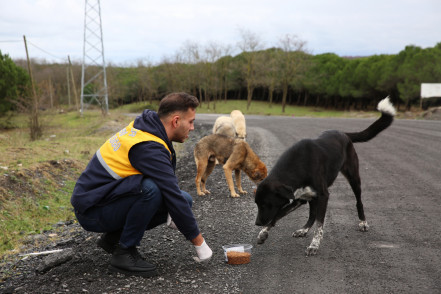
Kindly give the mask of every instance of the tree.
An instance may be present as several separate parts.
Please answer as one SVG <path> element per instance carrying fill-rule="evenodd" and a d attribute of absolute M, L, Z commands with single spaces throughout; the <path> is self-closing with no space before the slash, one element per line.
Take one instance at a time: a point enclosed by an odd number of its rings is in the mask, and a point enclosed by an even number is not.
<path fill-rule="evenodd" d="M 281 38 L 280 37 L 279 43 L 281 50 L 277 51 L 276 55 L 279 80 L 282 90 L 282 112 L 285 112 L 285 108 L 286 104 L 289 87 L 290 85 L 294 85 L 294 84 L 299 81 L 294 79 L 299 76 L 300 71 L 303 64 L 302 59 L 303 55 L 298 53 L 303 53 L 306 42 L 301 40 L 295 35 L 290 35 L 288 34 Z"/>
<path fill-rule="evenodd" d="M 227 100 L 227 95 L 230 88 L 229 89 L 231 83 L 229 77 L 231 75 L 232 69 L 232 58 L 231 56 L 232 48 L 229 44 L 225 46 L 220 46 L 221 54 L 219 58 L 216 62 L 216 66 L 218 69 L 219 78 L 220 82 L 220 99 L 222 95 L 222 93 L 225 101 Z"/>
<path fill-rule="evenodd" d="M 138 67 L 138 73 L 140 81 L 140 84 L 139 95 L 143 97 L 142 101 L 146 101 L 148 97 L 149 102 L 152 103 L 153 97 L 157 96 L 158 92 L 158 83 L 156 78 L 155 80 L 155 77 L 153 67 L 150 63 L 145 66 L 144 64 L 139 64 Z"/>
<path fill-rule="evenodd" d="M 3 55 L 0 50 L 0 115 L 6 113 L 7 111 L 14 110 L 18 98 L 24 96 L 26 92 L 29 85 L 29 77 L 26 71 L 22 68 L 17 66 L 7 54 Z"/>
<path fill-rule="evenodd" d="M 216 109 L 216 102 L 217 98 L 221 95 L 222 87 L 221 69 L 218 65 L 217 61 L 221 58 L 222 54 L 222 46 L 214 42 L 210 42 L 205 48 L 204 52 L 206 57 L 205 70 L 206 75 L 207 79 L 207 96 L 209 101 L 211 96 L 213 99 L 213 109 Z"/>
<path fill-rule="evenodd" d="M 440 44 L 434 48 L 423 49 L 416 46 L 408 46 L 396 56 L 397 66 L 396 74 L 397 76 L 397 87 L 400 99 L 405 102 L 407 109 L 410 109 L 412 101 L 419 101 L 421 83 L 426 82 L 439 82 L 441 79 L 441 70 L 438 68 L 441 60 L 441 55 Z"/>
<path fill-rule="evenodd" d="M 281 49 L 276 48 L 272 48 L 264 51 L 263 56 L 263 61 L 265 65 L 264 72 L 264 78 L 263 85 L 268 88 L 268 97 L 269 107 L 272 108 L 273 99 L 275 91 L 280 87 L 280 82 L 278 78 L 279 70 L 277 61 L 277 57 L 278 53 Z"/>
<path fill-rule="evenodd" d="M 200 46 L 198 43 L 187 41 L 181 49 L 183 56 L 183 60 L 189 64 L 192 65 L 189 72 L 188 76 L 190 80 L 191 87 L 193 88 L 193 95 L 198 96 L 202 103 L 203 97 L 203 89 L 205 82 L 206 76 L 205 78 L 204 71 L 205 57 L 202 55 Z"/>
<path fill-rule="evenodd" d="M 245 62 L 243 65 L 242 69 L 245 79 L 247 91 L 247 110 L 249 109 L 252 99 L 254 90 L 258 84 L 258 80 L 257 59 L 257 51 L 261 50 L 263 46 L 262 42 L 257 34 L 251 32 L 246 30 L 240 30 L 241 38 L 238 44 L 238 46 L 242 52 Z"/>

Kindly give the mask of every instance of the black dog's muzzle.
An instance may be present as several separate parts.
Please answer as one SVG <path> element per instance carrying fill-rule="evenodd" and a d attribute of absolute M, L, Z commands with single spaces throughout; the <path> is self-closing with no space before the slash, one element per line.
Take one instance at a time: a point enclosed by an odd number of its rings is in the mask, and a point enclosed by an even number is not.
<path fill-rule="evenodd" d="M 302 205 L 307 203 L 307 201 L 300 199 L 294 199 L 293 201 L 283 206 L 276 215 L 274 219 L 272 221 L 268 222 L 267 226 L 274 226 L 277 221 L 285 216 L 290 213 L 294 211 Z"/>

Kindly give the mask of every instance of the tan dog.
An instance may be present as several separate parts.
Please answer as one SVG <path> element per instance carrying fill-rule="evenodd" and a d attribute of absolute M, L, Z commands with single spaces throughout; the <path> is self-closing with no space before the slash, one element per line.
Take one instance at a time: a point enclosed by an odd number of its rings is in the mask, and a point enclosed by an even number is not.
<path fill-rule="evenodd" d="M 227 183 L 230 191 L 231 197 L 239 197 L 235 190 L 231 171 L 235 170 L 236 185 L 240 194 L 248 193 L 242 189 L 240 174 L 242 169 L 254 183 L 259 184 L 267 175 L 267 169 L 265 165 L 253 151 L 247 142 L 239 139 L 234 139 L 223 135 L 213 134 L 202 138 L 196 145 L 194 149 L 194 155 L 197 168 L 196 184 L 197 194 L 201 196 L 210 193 L 206 188 L 206 180 L 213 170 L 215 166 L 215 159 L 224 164 L 223 167 Z"/>
<path fill-rule="evenodd" d="M 239 110 L 233 110 L 230 115 L 231 119 L 232 118 L 235 129 L 236 135 L 236 137 L 241 139 L 245 140 L 246 136 L 246 127 L 245 118 L 241 111 Z"/>
<path fill-rule="evenodd" d="M 236 135 L 236 131 L 233 122 L 232 118 L 229 116 L 221 116 L 217 118 L 213 127 L 213 134 L 220 134 L 228 136 L 234 138 Z"/>

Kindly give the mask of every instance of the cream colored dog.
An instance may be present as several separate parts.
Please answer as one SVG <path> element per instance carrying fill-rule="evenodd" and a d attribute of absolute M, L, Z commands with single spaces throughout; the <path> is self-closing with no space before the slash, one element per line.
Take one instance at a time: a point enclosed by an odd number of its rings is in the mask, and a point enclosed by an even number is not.
<path fill-rule="evenodd" d="M 226 136 L 234 138 L 236 135 L 236 131 L 233 123 L 233 119 L 229 116 L 221 116 L 217 118 L 213 127 L 213 134 L 219 134 L 226 135 Z"/>
<path fill-rule="evenodd" d="M 215 166 L 215 159 L 223 165 L 224 173 L 231 197 L 239 197 L 240 195 L 235 191 L 232 173 L 234 170 L 235 175 L 236 185 L 240 194 L 248 193 L 242 189 L 241 182 L 241 171 L 245 172 L 248 176 L 255 184 L 259 184 L 267 175 L 267 170 L 266 166 L 253 151 L 247 142 L 240 139 L 236 139 L 221 135 L 213 134 L 202 138 L 195 146 L 194 150 L 194 154 L 197 170 L 197 175 L 195 181 L 198 195 L 201 196 L 211 193 L 206 189 L 206 182 L 208 177 L 212 172 Z"/>
<path fill-rule="evenodd" d="M 232 119 L 235 130 L 235 135 L 237 138 L 245 140 L 246 136 L 246 127 L 245 118 L 241 111 L 239 110 L 233 110 L 230 115 L 231 119 Z"/>

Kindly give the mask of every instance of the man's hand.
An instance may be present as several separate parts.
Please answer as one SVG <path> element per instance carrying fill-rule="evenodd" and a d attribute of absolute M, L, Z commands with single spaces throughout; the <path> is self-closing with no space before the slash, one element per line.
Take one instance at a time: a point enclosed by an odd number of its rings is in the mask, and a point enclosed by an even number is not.
<path fill-rule="evenodd" d="M 201 234 L 199 234 L 195 239 L 191 240 L 196 250 L 196 252 L 198 256 L 192 258 L 197 262 L 205 262 L 209 260 L 212 256 L 212 251 L 205 241 Z"/>

